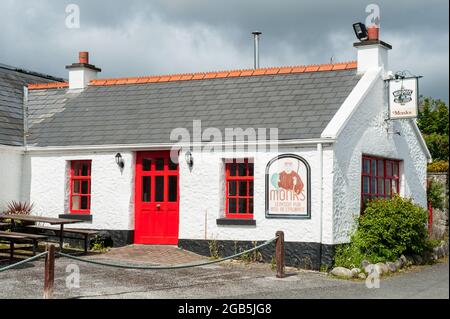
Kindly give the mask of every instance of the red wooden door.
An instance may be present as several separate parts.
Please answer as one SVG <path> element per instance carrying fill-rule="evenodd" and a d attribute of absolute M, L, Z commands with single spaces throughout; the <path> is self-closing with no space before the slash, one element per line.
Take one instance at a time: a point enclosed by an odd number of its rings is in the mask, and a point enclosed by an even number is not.
<path fill-rule="evenodd" d="M 173 163 L 170 158 L 170 151 L 159 151 L 157 152 L 141 152 L 137 153 L 136 166 L 135 231 L 134 242 L 138 244 L 178 244 L 179 209 L 179 179 L 178 164 Z"/>

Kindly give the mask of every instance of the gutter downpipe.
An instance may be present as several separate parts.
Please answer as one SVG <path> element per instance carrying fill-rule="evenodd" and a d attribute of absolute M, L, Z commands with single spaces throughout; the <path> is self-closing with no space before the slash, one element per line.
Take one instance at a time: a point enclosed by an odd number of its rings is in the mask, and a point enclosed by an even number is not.
<path fill-rule="evenodd" d="M 322 232 L 323 224 L 323 146 L 322 142 L 317 144 L 317 149 L 319 165 L 319 195 L 318 193 L 319 199 L 319 214 L 320 218 L 319 225 L 319 270 L 322 264 L 322 236 L 323 230 Z"/>

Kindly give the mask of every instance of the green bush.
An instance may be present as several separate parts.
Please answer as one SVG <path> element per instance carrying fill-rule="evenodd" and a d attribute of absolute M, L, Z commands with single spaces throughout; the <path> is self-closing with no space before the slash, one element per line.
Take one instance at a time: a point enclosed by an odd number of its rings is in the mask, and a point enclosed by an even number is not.
<path fill-rule="evenodd" d="M 449 161 L 439 160 L 437 161 L 433 161 L 432 163 L 428 164 L 427 170 L 429 171 L 427 172 L 447 172 L 449 169 Z"/>
<path fill-rule="evenodd" d="M 428 184 L 427 193 L 427 198 L 428 202 L 431 202 L 433 208 L 439 209 L 443 209 L 444 207 L 445 191 L 444 186 L 441 182 L 431 179 L 430 179 Z"/>
<path fill-rule="evenodd" d="M 373 263 L 380 262 L 393 261 L 398 258 L 401 254 L 422 254 L 428 247 L 428 233 L 426 228 L 427 216 L 427 212 L 420 206 L 413 204 L 411 200 L 397 196 L 392 199 L 380 199 L 369 202 L 364 212 L 357 220 L 357 229 L 351 237 L 350 243 L 337 248 L 335 258 L 335 265 L 351 268 L 352 267 L 360 267 L 361 261 L 365 259 Z"/>

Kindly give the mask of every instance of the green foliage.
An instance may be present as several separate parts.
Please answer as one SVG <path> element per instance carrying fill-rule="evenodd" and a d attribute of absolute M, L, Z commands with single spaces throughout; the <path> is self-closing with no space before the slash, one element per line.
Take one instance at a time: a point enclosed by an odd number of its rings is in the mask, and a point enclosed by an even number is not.
<path fill-rule="evenodd" d="M 449 136 L 447 135 L 435 133 L 430 133 L 432 134 L 423 134 L 424 139 L 430 152 L 432 156 L 433 160 L 448 160 L 449 152 Z"/>
<path fill-rule="evenodd" d="M 449 157 L 449 110 L 447 105 L 443 101 L 427 97 L 422 100 L 419 111 L 417 123 L 423 135 L 432 156 L 434 160 L 442 160 L 447 161 Z"/>
<path fill-rule="evenodd" d="M 360 266 L 362 260 L 367 260 L 373 263 L 389 261 L 393 261 L 398 258 L 401 254 L 421 254 L 428 248 L 428 233 L 426 228 L 427 216 L 427 212 L 421 207 L 412 203 L 411 200 L 397 196 L 392 199 L 381 199 L 369 202 L 364 212 L 357 220 L 357 229 L 352 236 L 349 244 L 342 245 L 337 248 L 335 258 L 335 265 L 351 268 Z"/>
<path fill-rule="evenodd" d="M 263 258 L 262 259 L 262 255 L 258 250 L 254 250 L 254 251 L 242 254 L 240 257 L 241 260 L 248 263 L 253 262 L 261 262 Z M 254 247 L 256 247 L 258 242 L 254 241 L 253 244 Z M 247 249 L 241 249 L 241 251 L 245 251 Z"/>
<path fill-rule="evenodd" d="M 436 161 L 433 161 L 433 162 L 429 164 L 427 168 L 428 172 L 447 172 L 449 168 L 449 162 L 447 161 L 440 160 Z"/>
<path fill-rule="evenodd" d="M 270 265 L 270 269 L 273 271 L 277 270 L 276 269 L 276 257 L 273 255 L 272 254 Z"/>
<path fill-rule="evenodd" d="M 102 252 L 106 252 L 109 250 L 110 246 L 106 243 L 104 239 L 97 235 L 90 241 L 90 249 L 93 251 Z"/>
<path fill-rule="evenodd" d="M 220 258 L 219 253 L 218 243 L 217 240 L 210 240 L 208 243 L 209 248 L 210 252 L 210 257 L 213 259 L 218 259 Z"/>
<path fill-rule="evenodd" d="M 430 178 L 428 185 L 427 192 L 427 196 L 428 202 L 431 202 L 433 208 L 442 209 L 444 208 L 445 191 L 444 186 L 441 182 L 431 179 Z"/>

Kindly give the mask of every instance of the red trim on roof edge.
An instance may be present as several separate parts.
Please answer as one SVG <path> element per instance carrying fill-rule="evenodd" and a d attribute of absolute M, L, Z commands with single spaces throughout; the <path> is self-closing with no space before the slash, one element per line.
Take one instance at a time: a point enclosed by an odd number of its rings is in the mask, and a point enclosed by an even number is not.
<path fill-rule="evenodd" d="M 223 71 L 200 73 L 182 74 L 178 74 L 155 76 L 101 79 L 92 80 L 89 84 L 91 86 L 105 86 L 131 84 L 139 84 L 161 82 L 183 81 L 207 79 L 233 77 L 254 76 L 280 74 L 301 73 L 356 69 L 358 64 L 355 61 L 331 64 L 310 65 L 304 66 L 276 67 L 255 69 Z M 64 88 L 68 87 L 68 82 L 52 82 L 54 83 L 36 84 L 29 84 L 27 88 L 31 90 L 36 89 Z"/>
<path fill-rule="evenodd" d="M 29 90 L 42 89 L 64 88 L 66 88 L 70 85 L 69 84 L 68 82 L 52 82 L 48 83 L 44 83 L 32 84 L 28 84 L 28 88 Z"/>

